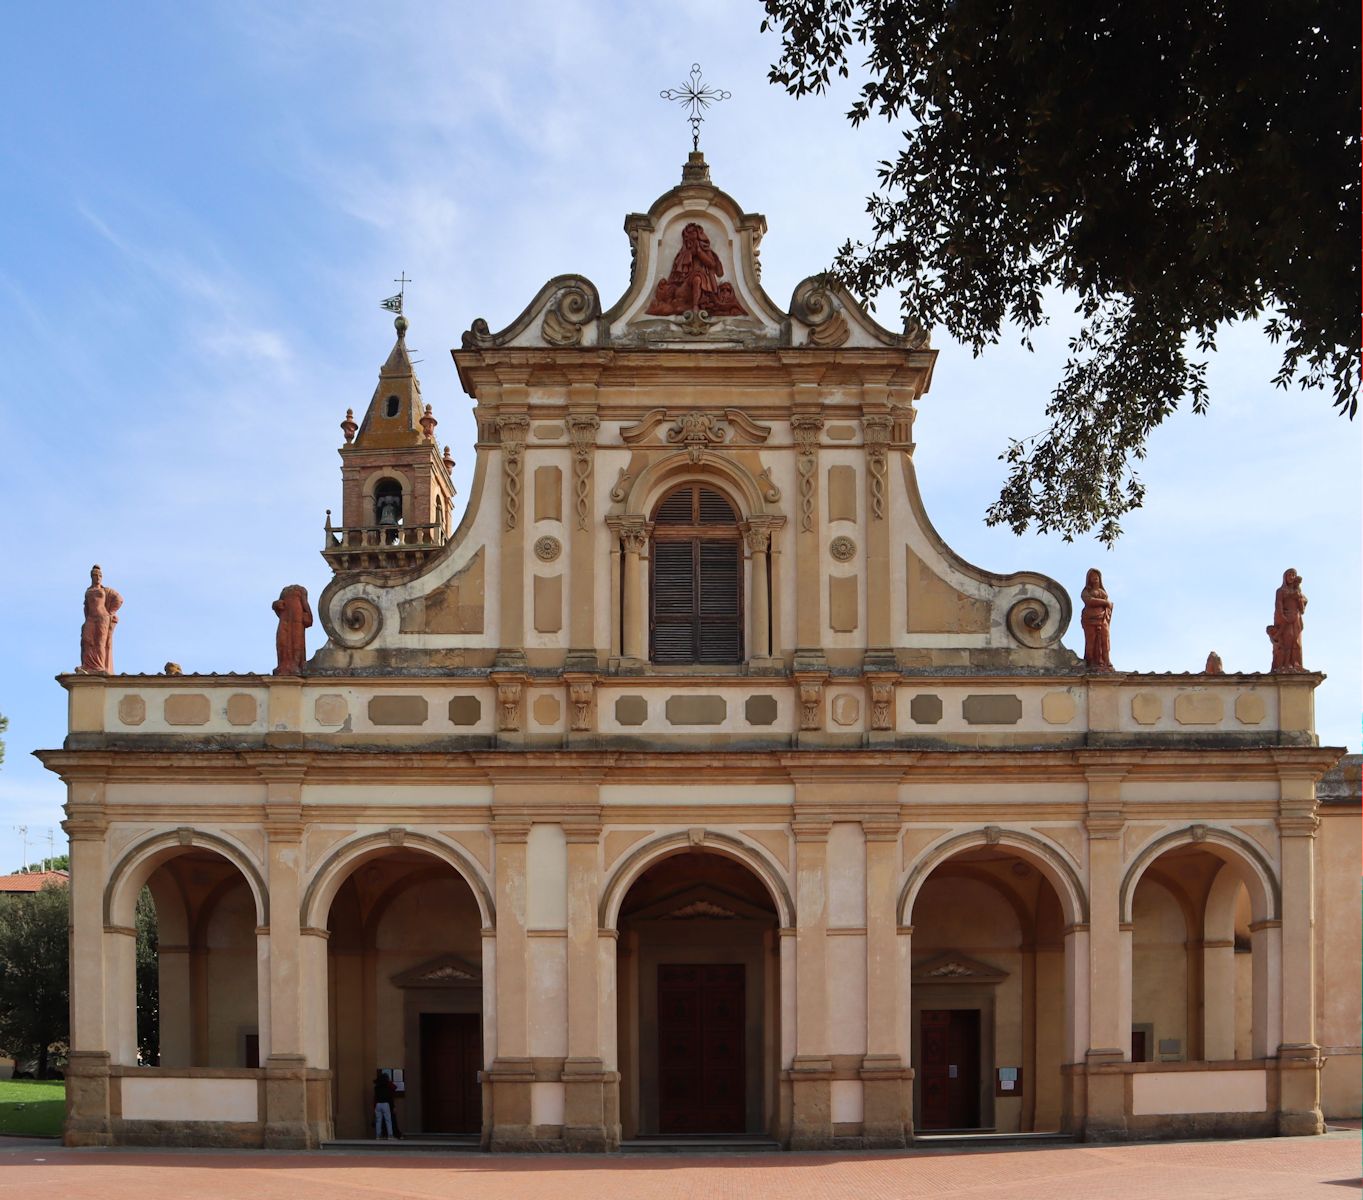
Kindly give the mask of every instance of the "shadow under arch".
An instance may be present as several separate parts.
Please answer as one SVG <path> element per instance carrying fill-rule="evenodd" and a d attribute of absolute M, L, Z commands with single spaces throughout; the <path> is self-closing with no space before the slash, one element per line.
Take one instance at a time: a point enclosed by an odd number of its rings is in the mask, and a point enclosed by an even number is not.
<path fill-rule="evenodd" d="M 245 878 L 254 900 L 258 926 L 268 927 L 270 919 L 269 893 L 263 876 L 245 848 L 223 837 L 187 826 L 149 836 L 128 849 L 110 872 L 103 894 L 103 918 L 106 925 L 131 926 L 137 897 L 149 877 L 161 863 L 186 851 L 207 849 L 216 853 L 236 867 Z"/>
<path fill-rule="evenodd" d="M 400 838 L 395 838 L 392 831 L 385 831 L 362 835 L 343 843 L 332 851 L 313 873 L 300 903 L 300 925 L 302 929 L 324 928 L 331 904 L 342 883 L 364 861 L 385 851 L 397 849 L 416 849 L 431 855 L 450 866 L 469 886 L 477 902 L 484 933 L 493 930 L 496 924 L 495 905 L 491 892 L 476 866 L 466 853 L 453 845 L 429 835 L 400 829 Z"/>
<path fill-rule="evenodd" d="M 1281 915 L 1281 887 L 1270 861 L 1257 845 L 1230 830 L 1210 825 L 1191 825 L 1156 838 L 1143 847 L 1127 868 L 1119 888 L 1119 921 L 1131 922 L 1131 908 L 1136 885 L 1149 866 L 1165 852 L 1183 845 L 1195 845 L 1227 863 L 1243 870 L 1243 881 L 1248 887 L 1256 920 L 1278 920 Z"/>
<path fill-rule="evenodd" d="M 1026 832 L 995 826 L 989 826 L 955 835 L 931 848 L 913 865 L 901 890 L 896 908 L 896 918 L 899 925 L 907 927 L 914 902 L 923 885 L 934 870 L 961 851 L 981 846 L 996 845 L 1004 846 L 1032 864 L 1049 880 L 1060 900 L 1066 923 L 1070 925 L 1085 924 L 1090 920 L 1088 898 L 1078 872 L 1058 847 Z"/>
<path fill-rule="evenodd" d="M 599 927 L 604 930 L 617 928 L 620 907 L 632 884 L 652 865 L 674 855 L 690 851 L 713 852 L 731 859 L 752 871 L 765 886 L 775 905 L 780 927 L 793 928 L 795 924 L 795 907 L 788 888 L 773 864 L 756 848 L 729 835 L 708 831 L 697 841 L 688 830 L 662 835 L 637 848 L 622 861 L 612 874 L 602 892 L 598 915 Z"/>

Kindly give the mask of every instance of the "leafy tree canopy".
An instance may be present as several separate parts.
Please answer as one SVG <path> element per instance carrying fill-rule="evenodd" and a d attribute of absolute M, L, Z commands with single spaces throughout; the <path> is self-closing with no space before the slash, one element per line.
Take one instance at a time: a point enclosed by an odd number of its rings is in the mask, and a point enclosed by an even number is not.
<path fill-rule="evenodd" d="M 1153 430 L 1185 400 L 1198 413 L 1208 406 L 1204 358 L 1227 322 L 1255 319 L 1284 351 L 1274 383 L 1328 390 L 1341 413 L 1356 414 L 1360 383 L 1360 16 L 1358 7 L 1333 0 L 1210 0 L 1205 4 L 975 0 L 765 0 L 764 29 L 778 29 L 784 45 L 769 78 L 796 96 L 822 92 L 864 52 L 867 77 L 848 116 L 854 126 L 876 115 L 904 125 L 898 157 L 880 165 L 878 191 L 868 201 L 873 237 L 841 248 L 832 271 L 863 298 L 897 287 L 906 315 L 981 351 L 1010 323 L 1027 335 L 1046 319 L 1042 302 L 1058 288 L 1075 298 L 1082 323 L 1047 408 L 1048 429 L 1005 449 L 1008 477 L 987 522 L 1115 541 L 1123 515 L 1140 506 L 1145 491 L 1134 469 Z"/>
<path fill-rule="evenodd" d="M 18 1058 L 36 1057 L 39 1078 L 47 1074 L 50 1047 L 68 1040 L 68 888 L 53 883 L 32 894 L 0 896 L 0 1046 Z"/>

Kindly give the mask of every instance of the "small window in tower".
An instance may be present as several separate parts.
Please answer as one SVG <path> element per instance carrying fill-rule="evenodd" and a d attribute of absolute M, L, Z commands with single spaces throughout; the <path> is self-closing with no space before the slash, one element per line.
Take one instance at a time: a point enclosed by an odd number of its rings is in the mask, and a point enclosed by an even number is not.
<path fill-rule="evenodd" d="M 384 415 L 389 418 L 394 418 L 399 415 L 400 403 L 399 397 L 395 395 L 391 395 L 386 398 L 385 405 Z"/>

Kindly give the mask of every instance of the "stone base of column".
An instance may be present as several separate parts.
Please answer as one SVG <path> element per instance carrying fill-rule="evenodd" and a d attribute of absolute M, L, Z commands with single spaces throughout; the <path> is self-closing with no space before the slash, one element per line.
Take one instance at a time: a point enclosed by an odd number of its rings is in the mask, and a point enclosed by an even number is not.
<path fill-rule="evenodd" d="M 903 1148 L 912 1141 L 912 1089 L 913 1069 L 905 1067 L 897 1055 L 867 1055 L 859 1075 L 863 1086 L 863 1120 L 862 1145 L 868 1149 L 886 1149 Z"/>
<path fill-rule="evenodd" d="M 531 1088 L 535 1080 L 534 1063 L 528 1058 L 498 1058 L 484 1075 L 490 1089 L 491 1114 L 490 1131 L 486 1148 L 495 1152 L 502 1151 L 517 1152 L 542 1148 L 532 1118 Z"/>
<path fill-rule="evenodd" d="M 565 1061 L 562 1074 L 565 1091 L 563 1137 L 564 1149 L 570 1152 L 604 1152 L 619 1150 L 621 1134 L 618 1111 L 619 1073 L 606 1070 L 600 1059 L 570 1058 Z"/>
<path fill-rule="evenodd" d="M 1319 1047 L 1312 1044 L 1292 1044 L 1279 1047 L 1278 1089 L 1279 1093 L 1277 1131 L 1281 1136 L 1310 1136 L 1325 1133 L 1325 1127 L 1320 1102 L 1320 1075 L 1321 1063 Z"/>
<path fill-rule="evenodd" d="M 1086 1141 L 1107 1141 L 1122 1140 L 1128 1138 L 1126 1089 L 1128 1076 L 1124 1071 L 1102 1071 L 1103 1066 L 1119 1066 L 1125 1058 L 1120 1049 L 1089 1050 L 1082 1068 L 1085 1110 L 1081 1127 L 1077 1130 Z"/>
<path fill-rule="evenodd" d="M 265 1103 L 263 1143 L 267 1149 L 314 1149 L 320 1144 L 318 1122 L 310 1119 L 309 1106 L 309 1076 L 304 1055 L 269 1055 L 265 1063 Z"/>
<path fill-rule="evenodd" d="M 829 1057 L 797 1056 L 792 1061 L 791 1069 L 785 1073 L 791 1084 L 792 1112 L 789 1148 L 793 1150 L 831 1149 L 835 1147 L 831 1108 L 833 1066 Z"/>
<path fill-rule="evenodd" d="M 63 1144 L 70 1146 L 105 1146 L 113 1144 L 110 1104 L 109 1053 L 102 1051 L 70 1051 L 66 1073 L 66 1115 L 63 1132 Z"/>

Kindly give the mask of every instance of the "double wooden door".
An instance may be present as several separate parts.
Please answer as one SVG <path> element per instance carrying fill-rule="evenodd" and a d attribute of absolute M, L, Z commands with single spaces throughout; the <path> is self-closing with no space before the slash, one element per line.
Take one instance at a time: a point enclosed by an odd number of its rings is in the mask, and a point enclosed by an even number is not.
<path fill-rule="evenodd" d="M 922 1010 L 920 1016 L 920 1051 L 917 1072 L 920 1083 L 920 1127 L 924 1129 L 971 1129 L 980 1127 L 980 1011 L 976 1009 Z"/>
<path fill-rule="evenodd" d="M 702 1134 L 744 1132 L 746 1079 L 745 1050 L 745 969 L 743 964 L 662 964 L 657 968 L 659 1133 L 668 1134 Z"/>
<path fill-rule="evenodd" d="M 477 1134 L 482 1126 L 481 1088 L 477 1077 L 482 1064 L 481 1041 L 481 1016 L 477 1013 L 421 1013 L 420 1018 L 422 1130 L 428 1133 Z"/>

